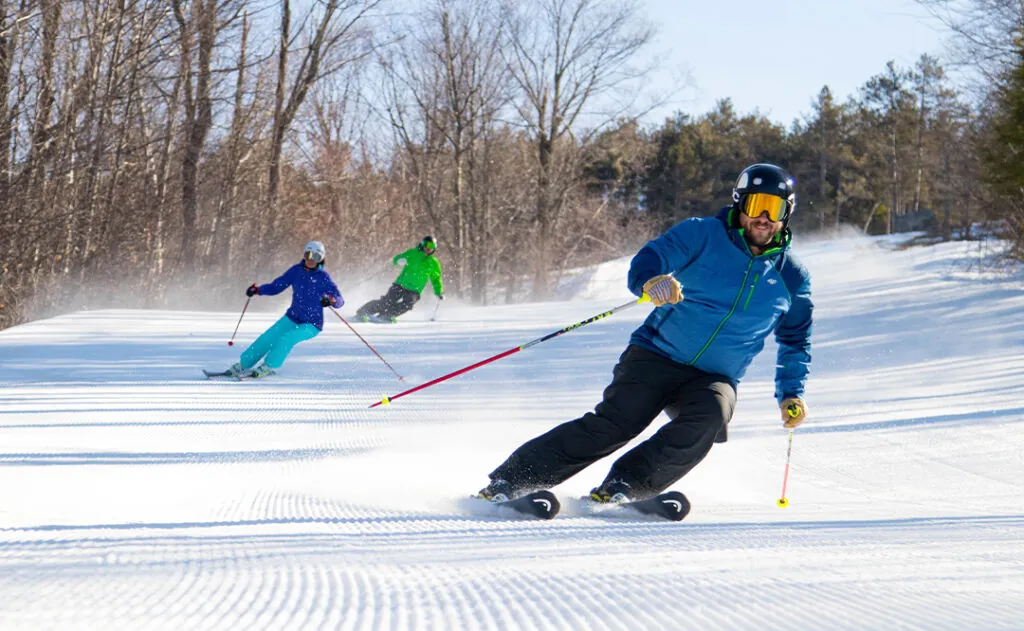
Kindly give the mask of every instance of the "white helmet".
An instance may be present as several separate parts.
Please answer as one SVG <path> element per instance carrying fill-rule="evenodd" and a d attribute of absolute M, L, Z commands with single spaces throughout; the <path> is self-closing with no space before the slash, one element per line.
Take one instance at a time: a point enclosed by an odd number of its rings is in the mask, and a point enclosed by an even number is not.
<path fill-rule="evenodd" d="M 317 263 L 323 263 L 326 253 L 324 245 L 318 241 L 311 241 L 305 245 L 303 257 L 308 258 Z"/>

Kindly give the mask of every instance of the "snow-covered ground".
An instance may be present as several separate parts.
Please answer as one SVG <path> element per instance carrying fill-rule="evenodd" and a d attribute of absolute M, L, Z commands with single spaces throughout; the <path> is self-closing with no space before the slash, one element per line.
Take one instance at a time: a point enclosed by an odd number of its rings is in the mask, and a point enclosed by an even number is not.
<path fill-rule="evenodd" d="M 445 302 L 433 323 L 431 297 L 398 325 L 354 325 L 410 383 L 402 383 L 330 313 L 324 334 L 298 347 L 280 374 L 267 380 L 225 383 L 199 379 L 199 367 L 223 367 L 284 309 L 245 316 L 234 348 L 225 345 L 239 314 L 131 310 L 76 313 L 0 331 L 0 629 L 15 629 L 913 629 L 1024 629 L 1024 282 L 963 272 L 973 246 L 954 244 L 899 250 L 882 240 L 852 239 L 797 245 L 813 276 L 817 309 L 808 422 L 795 433 L 786 509 L 778 508 L 787 443 L 772 396 L 774 346 L 761 355 L 742 384 L 729 439 L 676 487 L 690 497 L 694 510 L 681 524 L 575 515 L 571 505 L 552 522 L 504 520 L 467 508 L 465 497 L 485 484 L 486 474 L 524 440 L 586 411 L 598 400 L 615 360 L 649 307 L 633 308 L 380 408 L 367 408 L 380 399 L 624 303 L 626 260 L 600 267 L 577 285 L 579 299 L 558 303 L 479 308 Z M 603 478 L 608 462 L 601 462 L 554 490 L 565 498 L 581 495 Z"/>

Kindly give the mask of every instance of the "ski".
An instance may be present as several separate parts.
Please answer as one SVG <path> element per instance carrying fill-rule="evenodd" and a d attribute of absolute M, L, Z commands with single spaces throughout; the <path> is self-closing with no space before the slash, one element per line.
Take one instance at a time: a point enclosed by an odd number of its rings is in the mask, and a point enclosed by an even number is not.
<path fill-rule="evenodd" d="M 256 378 L 251 372 L 236 375 L 228 371 L 208 371 L 203 368 L 203 372 L 207 379 L 227 378 L 239 381 Z"/>
<path fill-rule="evenodd" d="M 358 319 L 364 323 L 387 324 L 393 324 L 397 323 L 397 318 L 386 318 L 378 316 L 362 316 Z"/>
<path fill-rule="evenodd" d="M 228 370 L 222 371 L 209 371 L 205 369 L 201 370 L 208 380 L 209 379 L 220 377 L 237 377 Z"/>
<path fill-rule="evenodd" d="M 260 379 L 277 374 L 275 373 L 277 372 L 271 371 L 261 375 L 254 374 L 254 371 L 248 371 L 244 373 L 236 375 L 230 371 L 208 371 L 204 369 L 202 371 L 207 379 L 226 378 L 231 378 L 240 381 L 251 379 Z"/>
<path fill-rule="evenodd" d="M 624 509 L 638 512 L 642 514 L 656 516 L 672 521 L 682 521 L 688 514 L 691 507 L 690 503 L 683 493 L 676 491 L 669 491 L 647 499 L 628 502 L 618 505 Z"/>
<path fill-rule="evenodd" d="M 584 516 L 588 516 L 612 519 L 661 519 L 673 521 L 680 521 L 686 517 L 690 510 L 690 504 L 686 496 L 677 491 L 671 491 L 645 499 L 619 503 L 613 502 L 596 502 L 589 495 L 580 497 L 574 511 Z"/>
<path fill-rule="evenodd" d="M 541 490 L 526 494 L 517 498 L 500 502 L 488 502 L 499 509 L 509 509 L 519 515 L 540 519 L 551 520 L 558 514 L 561 506 L 557 498 L 551 491 Z"/>

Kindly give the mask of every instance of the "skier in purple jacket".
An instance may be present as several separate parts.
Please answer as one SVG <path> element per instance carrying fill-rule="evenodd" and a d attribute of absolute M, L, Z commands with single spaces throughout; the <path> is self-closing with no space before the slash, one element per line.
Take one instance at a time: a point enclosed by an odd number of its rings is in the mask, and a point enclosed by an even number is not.
<path fill-rule="evenodd" d="M 255 340 L 242 354 L 240 360 L 229 369 L 229 373 L 236 377 L 244 375 L 255 377 L 263 377 L 271 374 L 282 365 L 293 347 L 299 342 L 313 338 L 321 332 L 323 325 L 323 309 L 327 307 L 339 308 L 345 303 L 336 284 L 324 269 L 325 257 L 325 246 L 319 241 L 310 241 L 304 248 L 303 260 L 289 268 L 279 277 L 270 283 L 258 286 L 254 283 L 246 291 L 246 296 L 262 295 L 269 296 L 278 294 L 288 287 L 292 286 L 292 302 L 285 315 Z"/>

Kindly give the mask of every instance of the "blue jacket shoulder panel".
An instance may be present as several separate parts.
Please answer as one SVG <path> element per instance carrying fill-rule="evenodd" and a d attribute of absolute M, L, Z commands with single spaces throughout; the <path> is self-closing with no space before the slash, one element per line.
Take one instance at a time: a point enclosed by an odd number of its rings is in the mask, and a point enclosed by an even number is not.
<path fill-rule="evenodd" d="M 642 295 L 644 284 L 653 277 L 662 274 L 671 273 L 676 274 L 686 268 L 702 250 L 707 240 L 707 234 L 711 231 L 722 227 L 714 225 L 719 222 L 714 218 L 691 218 L 678 223 L 660 236 L 646 244 L 632 259 L 628 276 L 628 286 L 631 292 L 638 296 Z"/>

